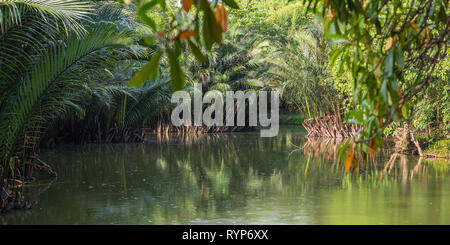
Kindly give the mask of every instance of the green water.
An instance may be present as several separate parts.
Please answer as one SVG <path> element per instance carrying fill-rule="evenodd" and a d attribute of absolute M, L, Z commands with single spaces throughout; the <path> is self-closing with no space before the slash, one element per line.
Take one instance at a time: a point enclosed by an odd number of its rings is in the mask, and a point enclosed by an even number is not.
<path fill-rule="evenodd" d="M 401 156 L 391 165 L 385 166 L 391 156 L 388 152 L 378 152 L 375 160 L 357 170 L 352 174 L 346 174 L 344 166 L 335 158 L 334 147 L 335 143 L 322 141 L 306 143 L 303 132 L 285 128 L 277 138 L 260 138 L 258 132 L 215 135 L 207 135 L 195 139 L 179 138 L 164 139 L 152 137 L 145 144 L 116 144 L 112 145 L 62 146 L 52 150 L 43 150 L 40 155 L 43 160 L 53 165 L 59 175 L 56 180 L 45 179 L 34 185 L 26 188 L 27 198 L 38 200 L 36 207 L 29 211 L 16 211 L 0 216 L 0 224 L 225 224 L 450 224 L 450 170 L 448 161 L 437 163 Z"/>

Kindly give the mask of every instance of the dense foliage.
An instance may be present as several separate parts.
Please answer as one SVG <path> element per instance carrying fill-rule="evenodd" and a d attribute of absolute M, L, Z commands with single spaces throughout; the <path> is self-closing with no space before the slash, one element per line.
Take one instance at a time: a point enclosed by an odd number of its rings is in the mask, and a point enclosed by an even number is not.
<path fill-rule="evenodd" d="M 39 146 L 50 146 L 64 142 L 122 142 L 143 136 L 135 131 L 152 126 L 168 119 L 173 106 L 169 103 L 171 92 L 182 89 L 192 92 L 194 83 L 202 82 L 204 91 L 222 92 L 233 90 L 276 90 L 280 92 L 282 109 L 301 114 L 298 119 L 331 116 L 341 125 L 344 113 L 347 122 L 361 126 L 359 146 L 361 150 L 373 156 L 373 150 L 382 146 L 381 135 L 395 135 L 397 127 L 403 119 L 416 130 L 425 131 L 427 140 L 441 146 L 448 146 L 446 138 L 450 129 L 449 64 L 448 52 L 449 22 L 448 1 L 410 0 L 333 1 L 243 0 L 150 0 L 122 1 L 46 0 L 16 1 L 0 1 L 0 175 L 1 185 L 15 178 L 30 179 L 33 167 L 42 163 L 37 154 Z M 353 148 L 346 153 L 354 161 Z"/>
<path fill-rule="evenodd" d="M 31 180 L 34 168 L 47 170 L 54 175 L 49 166 L 41 161 L 37 153 L 42 140 L 41 136 L 45 134 L 45 143 L 64 137 L 76 142 L 91 141 L 93 132 L 90 128 L 105 128 L 105 132 L 114 125 L 123 128 L 127 125 L 138 125 L 152 113 L 159 111 L 150 109 L 161 98 L 155 95 L 167 84 L 167 80 L 137 89 L 128 88 L 127 84 L 133 71 L 140 68 L 139 60 L 148 58 L 150 52 L 135 44 L 138 36 L 134 30 L 140 26 L 122 6 L 109 2 L 92 3 L 84 1 L 4 1 L 0 3 L 0 86 L 1 90 L 0 111 L 0 175 L 2 188 L 13 179 Z M 6 190 L 2 189 L 1 210 L 10 196 L 5 196 Z M 119 108 L 130 107 L 125 114 Z M 170 91 L 168 86 L 165 91 Z"/>
<path fill-rule="evenodd" d="M 338 72 L 345 69 L 351 74 L 354 108 L 347 116 L 350 122 L 364 126 L 364 130 L 359 133 L 364 142 L 361 149 L 366 152 L 382 145 L 381 134 L 383 128 L 394 122 L 410 117 L 414 99 L 421 93 L 424 94 L 427 88 L 436 82 L 438 64 L 446 59 L 448 52 L 449 31 L 448 1 L 392 1 L 384 0 L 362 1 L 334 1 L 330 0 L 320 1 L 308 1 L 308 9 L 324 17 L 324 36 L 338 44 L 331 54 L 331 64 L 338 67 Z M 448 68 L 446 74 L 441 76 L 448 85 Z M 448 102 L 443 102 L 444 107 L 448 107 Z"/>

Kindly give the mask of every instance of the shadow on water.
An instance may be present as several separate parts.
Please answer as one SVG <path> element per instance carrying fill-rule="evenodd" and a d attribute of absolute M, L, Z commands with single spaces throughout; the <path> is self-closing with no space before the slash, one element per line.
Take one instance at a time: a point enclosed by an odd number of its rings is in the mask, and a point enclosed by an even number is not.
<path fill-rule="evenodd" d="M 22 215 L 15 212 L 0 217 L 0 223 L 5 224 L 450 224 L 450 213 L 447 208 L 450 204 L 449 162 L 433 163 L 405 156 L 397 156 L 395 161 L 388 151 L 381 151 L 371 160 L 352 174 L 347 174 L 336 153 L 337 141 L 307 141 L 303 132 L 284 130 L 276 138 L 260 138 L 258 132 L 207 134 L 193 138 L 185 137 L 179 138 L 150 136 L 147 143 L 74 146 L 62 146 L 54 150 L 42 152 L 41 156 L 47 162 L 52 163 L 59 176 L 49 189 L 40 194 L 38 206 Z"/>

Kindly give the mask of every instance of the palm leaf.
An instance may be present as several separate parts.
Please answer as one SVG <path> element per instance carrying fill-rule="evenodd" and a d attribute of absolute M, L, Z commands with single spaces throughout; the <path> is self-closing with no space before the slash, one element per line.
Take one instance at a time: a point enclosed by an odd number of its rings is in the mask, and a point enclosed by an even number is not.
<path fill-rule="evenodd" d="M 4 157 L 10 155 L 22 132 L 26 131 L 27 125 L 32 124 L 38 125 L 48 119 L 53 119 L 54 109 L 63 108 L 62 104 L 57 102 L 63 97 L 70 99 L 71 93 L 67 93 L 67 86 L 70 87 L 82 82 L 79 76 L 89 69 L 85 64 L 90 61 L 95 60 L 97 64 L 103 64 L 107 57 L 107 50 L 121 47 L 130 41 L 124 32 L 118 32 L 113 28 L 106 26 L 100 25 L 91 29 L 89 33 L 81 40 L 74 36 L 69 39 L 67 44 L 55 45 L 49 48 L 38 61 L 34 67 L 23 79 L 23 80 L 14 92 L 6 100 L 6 104 L 0 112 L 0 136 L 3 140 L 0 144 L 0 156 Z M 58 100 L 52 99 L 48 100 L 49 96 L 55 96 Z M 94 66 L 93 69 L 98 69 L 98 66 Z M 49 114 L 41 114 L 46 111 Z M 66 104 L 68 100 L 63 100 Z"/>

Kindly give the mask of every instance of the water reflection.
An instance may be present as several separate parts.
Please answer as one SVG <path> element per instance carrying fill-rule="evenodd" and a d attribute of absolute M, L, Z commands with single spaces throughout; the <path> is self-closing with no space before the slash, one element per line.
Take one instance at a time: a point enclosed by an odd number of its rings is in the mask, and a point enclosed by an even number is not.
<path fill-rule="evenodd" d="M 399 155 L 394 161 L 387 152 L 379 152 L 374 159 L 352 174 L 346 174 L 345 169 L 336 156 L 336 142 L 312 142 L 305 139 L 303 133 L 287 130 L 275 138 L 260 138 L 258 133 L 234 133 L 215 135 L 203 135 L 193 140 L 169 138 L 164 140 L 154 137 L 144 144 L 129 144 L 74 146 L 66 146 L 40 154 L 46 162 L 53 163 L 59 175 L 58 179 L 40 198 L 38 205 L 27 215 L 20 217 L 9 214 L 2 217 L 0 222 L 4 224 L 382 224 L 450 224 L 450 214 L 446 209 L 450 203 L 448 162 L 435 164 Z"/>
<path fill-rule="evenodd" d="M 365 162 L 359 158 L 359 174 L 368 177 L 376 176 L 380 180 L 384 178 L 391 181 L 400 181 L 405 184 L 407 180 L 413 180 L 414 176 L 416 175 L 420 178 L 427 175 L 428 167 L 437 168 L 436 170 L 445 176 L 448 172 L 449 168 L 449 161 L 444 159 L 430 159 L 418 158 L 406 155 L 395 153 L 391 148 L 385 148 L 375 153 L 374 159 L 370 158 Z M 301 147 L 295 146 L 298 148 L 291 152 L 292 154 L 299 150 L 303 150 L 303 154 L 310 157 L 319 158 L 330 162 L 334 165 L 338 164 L 343 167 L 342 160 L 338 155 L 339 146 L 343 145 L 346 142 L 342 139 L 328 139 L 308 138 L 306 143 Z M 428 164 L 423 164 L 424 161 Z"/>

